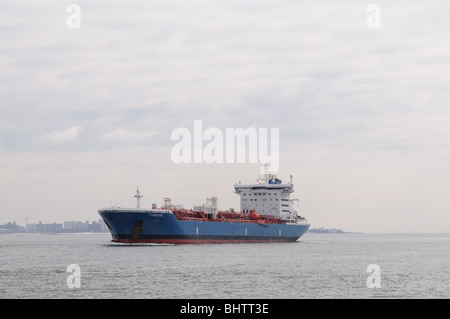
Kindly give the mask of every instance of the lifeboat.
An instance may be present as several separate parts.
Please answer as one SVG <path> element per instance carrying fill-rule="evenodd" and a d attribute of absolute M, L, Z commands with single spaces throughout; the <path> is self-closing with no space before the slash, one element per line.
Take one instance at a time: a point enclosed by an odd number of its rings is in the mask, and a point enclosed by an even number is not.
<path fill-rule="evenodd" d="M 253 220 L 258 220 L 260 217 L 261 216 L 257 213 L 253 211 L 249 214 L 249 218 Z"/>

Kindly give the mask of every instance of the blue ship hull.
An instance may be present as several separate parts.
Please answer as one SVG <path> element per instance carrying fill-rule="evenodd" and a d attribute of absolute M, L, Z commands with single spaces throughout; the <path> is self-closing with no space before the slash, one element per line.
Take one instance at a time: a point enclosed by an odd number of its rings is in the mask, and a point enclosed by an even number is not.
<path fill-rule="evenodd" d="M 174 214 L 169 210 L 141 210 L 105 209 L 98 212 L 107 225 L 112 235 L 112 241 L 126 243 L 151 243 L 184 244 L 225 243 L 264 242 L 293 242 L 299 239 L 308 229 L 310 225 L 292 224 L 273 224 L 249 222 L 239 222 L 196 220 L 178 220 Z"/>

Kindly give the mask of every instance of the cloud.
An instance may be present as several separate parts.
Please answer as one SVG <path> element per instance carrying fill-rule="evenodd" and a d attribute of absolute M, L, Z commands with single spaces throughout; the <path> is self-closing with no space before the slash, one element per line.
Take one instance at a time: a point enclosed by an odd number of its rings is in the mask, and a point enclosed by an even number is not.
<path fill-rule="evenodd" d="M 70 128 L 66 130 L 54 130 L 49 133 L 44 135 L 39 138 L 44 141 L 59 142 L 66 142 L 77 138 L 82 130 L 83 130 L 83 127 L 79 126 L 75 126 Z"/>
<path fill-rule="evenodd" d="M 122 140 L 131 139 L 144 139 L 149 138 L 149 137 L 154 135 L 155 133 L 151 131 L 130 131 L 122 129 L 118 129 L 114 131 L 104 135 L 105 138 L 110 139 Z"/>
<path fill-rule="evenodd" d="M 0 147 L 3 172 L 8 171 L 9 179 L 1 178 L 0 189 L 8 189 L 10 184 L 21 180 L 12 174 L 26 171 L 29 177 L 43 165 L 71 173 L 74 166 L 79 170 L 75 178 L 94 178 L 99 181 L 130 176 L 130 163 L 134 161 L 136 151 L 148 152 L 153 159 L 151 163 L 167 180 L 192 179 L 202 180 L 185 195 L 186 186 L 179 182 L 180 196 L 196 198 L 204 185 L 228 196 L 228 184 L 244 177 L 253 178 L 245 166 L 232 165 L 209 172 L 210 166 L 178 166 L 175 174 L 170 157 L 170 134 L 177 126 L 193 130 L 194 119 L 202 119 L 205 128 L 280 128 L 280 173 L 304 176 L 305 209 L 311 217 L 323 215 L 324 224 L 335 216 L 341 217 L 333 227 L 366 231 L 364 222 L 353 216 L 336 215 L 336 201 L 345 212 L 348 204 L 356 201 L 350 197 L 362 190 L 375 196 L 366 197 L 363 203 L 379 216 L 379 226 L 371 226 L 373 231 L 385 229 L 379 212 L 389 212 L 379 199 L 389 195 L 380 193 L 386 179 L 394 182 L 388 190 L 395 194 L 395 188 L 409 190 L 409 185 L 430 181 L 429 193 L 436 197 L 428 201 L 427 211 L 445 212 L 449 200 L 443 193 L 450 179 L 449 157 L 450 141 L 450 77 L 450 20 L 446 17 L 450 4 L 442 0 L 433 0 L 426 4 L 418 0 L 378 1 L 381 8 L 381 29 L 369 29 L 366 23 L 368 2 L 343 1 L 303 2 L 287 0 L 273 1 L 181 1 L 155 2 L 139 0 L 117 2 L 80 0 L 82 28 L 70 29 L 66 24 L 68 3 L 52 0 L 37 4 L 29 0 L 19 0 L 0 5 L 4 17 L 0 22 L 0 103 Z M 394 226 L 423 231 L 405 212 L 404 219 L 412 222 Z M 234 194 L 220 199 L 224 206 L 234 207 Z M 388 207 L 401 206 L 404 200 L 392 197 Z M 435 218 L 436 229 L 450 228 L 440 220 Z M 136 185 L 142 177 L 139 171 L 129 184 Z M 422 212 L 424 205 L 411 208 L 408 213 Z M 221 182 L 211 187 L 208 178 L 214 178 Z M 43 198 L 42 203 L 51 203 L 42 211 L 50 211 L 52 202 Z M 411 197 L 420 198 L 420 190 L 414 189 Z M 316 198 L 321 206 L 311 207 L 311 200 Z M 33 161 L 19 160 L 25 152 Z M 227 181 L 216 177 L 226 171 Z M 0 203 L 0 211 L 7 212 L 6 204 Z M 86 160 L 67 162 L 66 157 Z M 81 210 L 71 206 L 73 216 Z M 146 170 L 149 161 L 145 160 L 141 167 Z M 24 215 L 32 208 L 24 206 Z"/>

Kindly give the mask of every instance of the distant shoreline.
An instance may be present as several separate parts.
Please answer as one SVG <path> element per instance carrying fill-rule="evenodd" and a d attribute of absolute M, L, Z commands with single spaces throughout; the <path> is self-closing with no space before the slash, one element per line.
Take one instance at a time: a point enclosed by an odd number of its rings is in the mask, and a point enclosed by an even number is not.
<path fill-rule="evenodd" d="M 319 228 L 317 229 L 309 229 L 308 232 L 309 233 L 329 234 L 363 234 L 363 232 L 347 232 L 340 229 L 330 228 L 332 229 Z"/>
<path fill-rule="evenodd" d="M 57 235 L 76 234 L 82 235 L 99 234 L 110 234 L 110 232 L 83 232 L 79 231 L 81 232 L 0 232 L 0 236 L 3 235 L 18 235 L 16 236 L 23 235 Z"/>

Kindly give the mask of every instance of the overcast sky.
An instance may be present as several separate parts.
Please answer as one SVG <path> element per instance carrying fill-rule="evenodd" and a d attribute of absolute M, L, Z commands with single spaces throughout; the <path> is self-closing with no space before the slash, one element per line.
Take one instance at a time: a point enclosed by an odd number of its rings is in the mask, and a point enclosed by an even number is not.
<path fill-rule="evenodd" d="M 23 226 L 27 217 L 30 223 L 98 220 L 97 209 L 111 205 L 134 207 L 136 185 L 141 188 L 143 206 L 160 205 L 166 196 L 188 208 L 205 201 L 206 197 L 217 196 L 220 209 L 239 208 L 239 197 L 233 193 L 233 184 L 255 182 L 260 164 L 174 164 L 171 158 L 171 131 L 182 126 L 193 131 L 194 120 L 202 120 L 203 128 L 280 128 L 280 167 L 277 176 L 287 182 L 291 173 L 296 190 L 292 197 L 300 199 L 300 214 L 308 219 L 314 227 L 333 227 L 351 231 L 376 232 L 450 232 L 450 7 L 449 1 L 360 1 L 352 0 L 330 1 L 224 1 L 114 1 L 8 0 L 0 2 L 0 224 L 13 221 Z M 73 3 L 79 4 L 81 28 L 69 28 L 67 7 Z M 381 28 L 368 28 L 367 20 L 372 13 L 366 9 L 374 2 L 380 9 Z"/>

